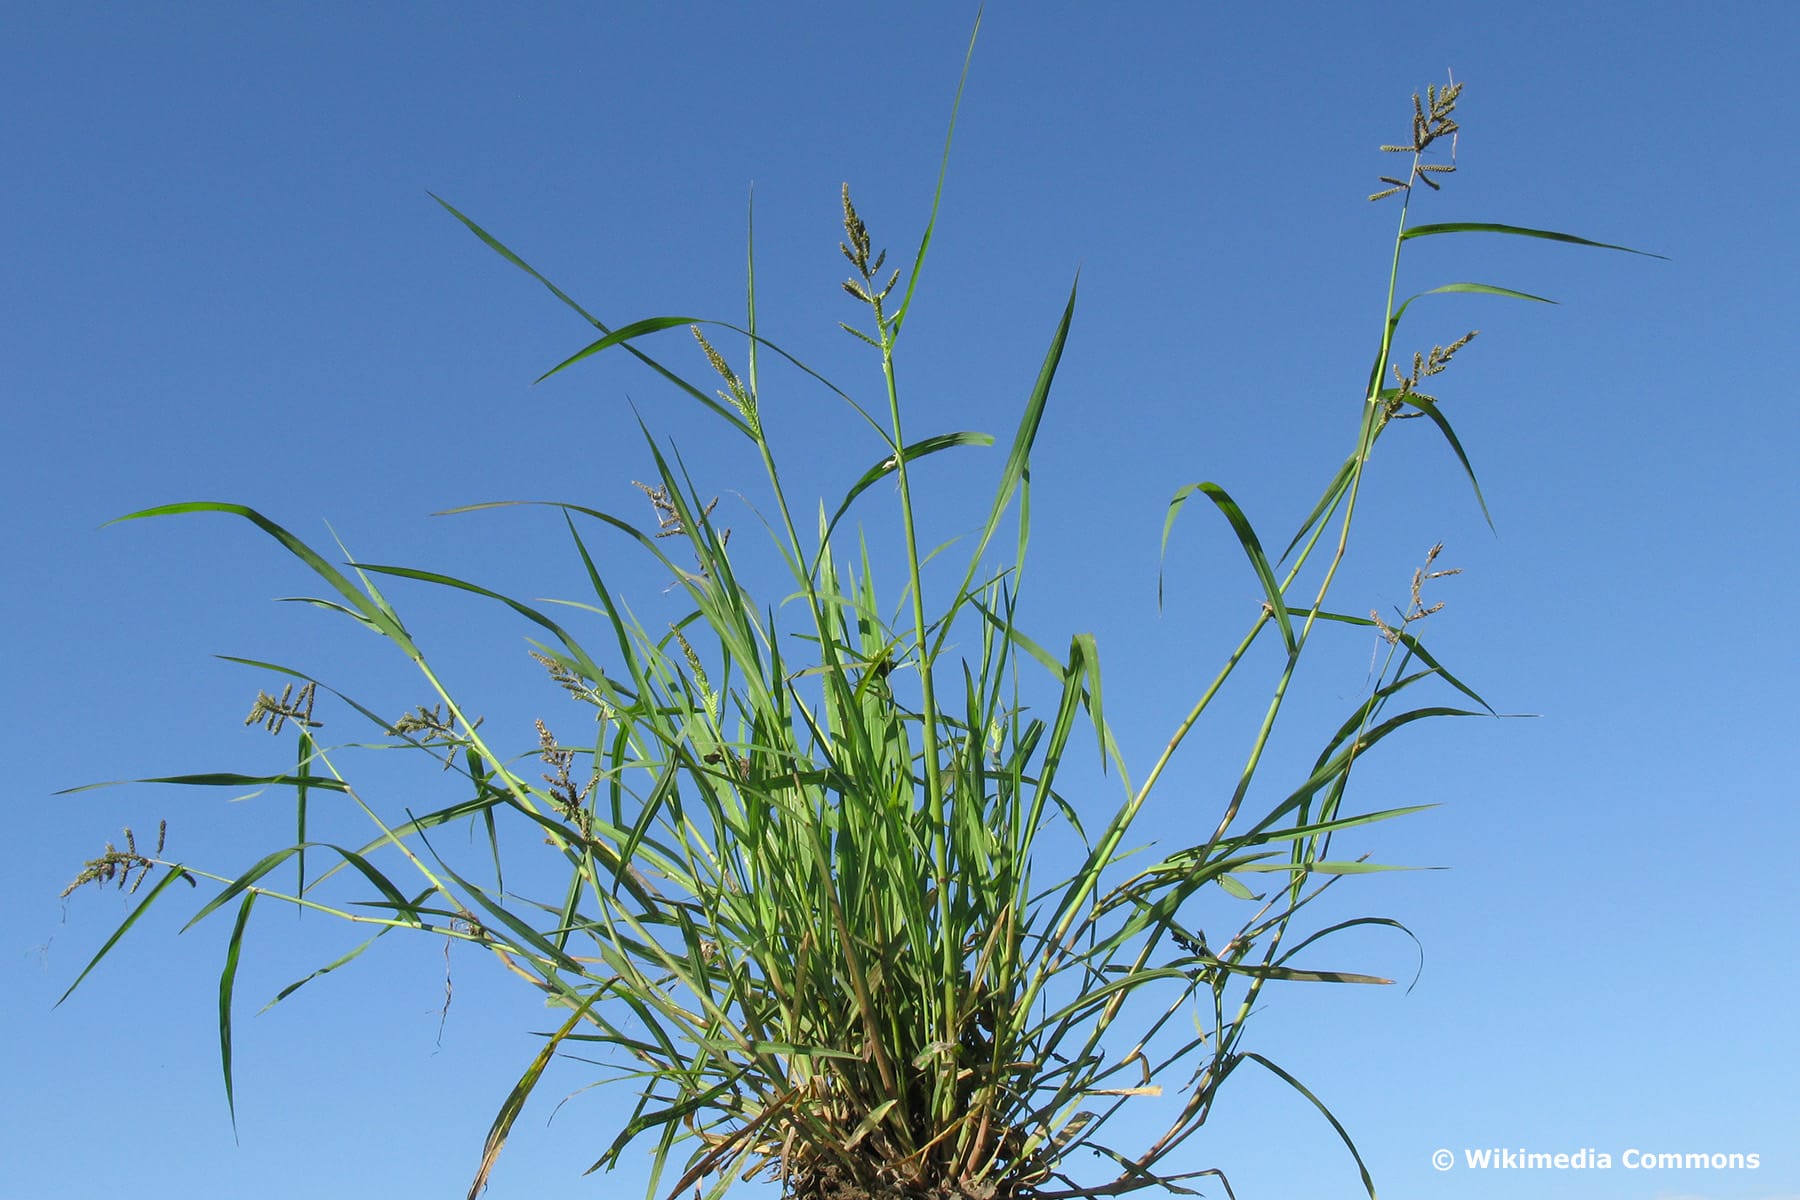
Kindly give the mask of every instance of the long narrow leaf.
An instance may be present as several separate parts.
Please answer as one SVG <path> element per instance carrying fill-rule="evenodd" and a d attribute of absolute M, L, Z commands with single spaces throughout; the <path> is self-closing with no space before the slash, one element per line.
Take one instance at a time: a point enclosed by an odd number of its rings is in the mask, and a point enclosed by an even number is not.
<path fill-rule="evenodd" d="M 115 519 L 107 524 L 161 516 L 213 512 L 239 516 L 253 523 L 280 543 L 338 591 L 363 620 L 399 645 L 409 656 L 417 659 L 419 654 L 403 627 L 302 540 L 255 510 L 239 504 L 215 502 L 188 502 L 160 506 L 131 513 Z"/>
<path fill-rule="evenodd" d="M 178 879 L 184 879 L 192 886 L 197 886 L 196 881 L 179 867 L 172 867 L 133 909 L 54 1005 L 59 1007 L 76 989 L 168 887 Z"/>
<path fill-rule="evenodd" d="M 314 789 L 343 792 L 349 789 L 340 781 L 310 776 L 284 775 L 256 776 L 225 772 L 212 772 L 184 775 L 98 782 L 61 790 L 53 794 L 66 795 L 105 787 L 122 786 L 128 784 L 168 784 L 190 786 L 229 787 L 303 786 Z"/>
<path fill-rule="evenodd" d="M 975 46 L 980 30 L 982 13 L 979 8 L 970 38 L 961 75 L 953 102 L 930 213 L 905 291 L 890 323 L 893 338 L 897 338 L 908 314 L 931 242 L 943 192 L 960 104 L 969 74 Z"/>
<path fill-rule="evenodd" d="M 219 1027 L 221 1062 L 224 1085 L 232 1125 L 235 1134 L 235 1103 L 233 1081 L 232 1002 L 243 937 L 257 894 L 251 891 L 244 895 L 227 947 L 226 956 L 219 983 Z"/>
<path fill-rule="evenodd" d="M 926 438 L 906 447 L 901 457 L 908 463 L 934 453 L 959 446 L 992 446 L 995 440 L 990 434 L 964 431 Z M 821 539 L 821 548 L 829 541 L 831 532 L 856 499 L 869 488 L 898 469 L 896 458 L 891 455 L 867 470 L 847 492 L 827 523 L 825 534 Z"/>
<path fill-rule="evenodd" d="M 1457 222 L 1419 225 L 1405 230 L 1400 236 L 1402 241 L 1433 235 L 1478 232 L 1537 238 L 1578 245 L 1615 250 L 1669 261 L 1667 256 L 1638 250 L 1624 246 L 1600 242 L 1562 233 L 1497 223 Z"/>
<path fill-rule="evenodd" d="M 1406 398 L 1406 403 L 1424 413 L 1434 424 L 1449 444 L 1463 469 L 1490 529 L 1494 529 L 1494 522 L 1468 456 L 1450 423 L 1434 400 L 1423 396 L 1411 395 Z"/>
<path fill-rule="evenodd" d="M 1373 1180 L 1354 1143 L 1347 1131 L 1325 1104 L 1292 1075 L 1262 1055 L 1254 1052 L 1244 1052 L 1241 1057 L 1255 1061 L 1286 1082 L 1314 1105 L 1332 1126 L 1351 1153 L 1357 1165 L 1370 1200 L 1376 1200 L 1376 1191 Z"/>
<path fill-rule="evenodd" d="M 1065 348 L 1074 313 L 1079 284 L 1077 275 L 1017 427 L 988 516 L 971 556 L 955 601 L 943 619 L 937 643 L 940 647 L 950 633 L 953 615 L 970 593 L 970 585 L 979 570 L 979 564 L 1006 508 L 1028 475 L 1031 451 L 1041 424 L 1052 385 Z"/>
<path fill-rule="evenodd" d="M 468 1200 L 475 1200 L 484 1188 L 501 1151 L 520 1112 L 563 1040 L 569 1036 L 606 989 L 596 989 L 568 1018 L 555 1034 L 550 1037 L 504 1100 L 488 1134 L 480 1163 L 467 1195 Z"/>
<path fill-rule="evenodd" d="M 1165 519 L 1162 538 L 1162 551 L 1166 556 L 1166 547 L 1174 521 L 1185 501 L 1196 492 L 1205 495 L 1225 515 L 1248 558 L 1263 588 L 1267 605 L 1276 620 L 1290 655 L 1297 649 L 1297 643 L 1280 585 L 1253 529 L 1243 511 L 1223 488 L 1214 483 L 1205 482 L 1183 486 L 1172 497 Z M 1161 601 L 1161 578 L 1159 569 L 1159 606 Z"/>

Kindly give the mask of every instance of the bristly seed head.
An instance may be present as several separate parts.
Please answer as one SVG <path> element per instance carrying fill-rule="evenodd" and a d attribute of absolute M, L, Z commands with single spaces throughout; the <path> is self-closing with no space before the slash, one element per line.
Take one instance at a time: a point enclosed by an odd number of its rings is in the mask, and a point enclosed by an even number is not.
<path fill-rule="evenodd" d="M 584 677 L 555 660 L 534 650 L 529 652 L 530 656 L 546 668 L 551 678 L 575 698 L 593 705 L 598 709 L 597 719 L 605 721 L 616 719 L 616 710 L 605 698 L 597 687 L 590 686 Z"/>
<path fill-rule="evenodd" d="M 845 281 L 842 286 L 847 293 L 875 310 L 878 326 L 884 323 L 882 305 L 897 283 L 901 271 L 894 270 L 885 285 L 878 288 L 875 282 L 885 263 L 886 251 L 882 251 L 870 262 L 872 245 L 866 226 L 855 210 L 847 182 L 842 187 L 845 233 L 848 243 L 840 243 L 840 249 L 860 277 L 860 282 L 855 279 Z"/>
<path fill-rule="evenodd" d="M 700 658 L 678 626 L 671 625 L 671 631 L 679 644 L 699 690 L 705 707 L 709 715 L 716 718 L 718 714 L 718 702 Z"/>
<path fill-rule="evenodd" d="M 840 244 L 840 249 L 856 270 L 866 278 L 873 273 L 868 268 L 868 259 L 871 243 L 866 226 L 855 210 L 847 181 L 841 189 L 845 233 L 850 245 Z"/>
<path fill-rule="evenodd" d="M 1438 374 L 1445 370 L 1456 353 L 1471 342 L 1480 331 L 1471 331 L 1448 346 L 1434 345 L 1428 355 L 1414 354 L 1411 373 L 1402 372 L 1398 364 L 1390 364 L 1398 385 L 1391 393 L 1383 392 L 1386 399 L 1381 421 L 1414 417 L 1421 414 L 1400 411 L 1405 404 L 1436 404 L 1436 396 L 1419 391 L 1417 386 L 1421 379 Z"/>
<path fill-rule="evenodd" d="M 1428 605 L 1422 599 L 1422 587 L 1425 582 L 1461 574 L 1460 568 L 1431 571 L 1430 568 L 1443 549 L 1443 543 L 1438 543 L 1429 550 L 1423 566 L 1415 570 L 1411 583 L 1411 608 L 1402 614 L 1399 626 L 1391 626 L 1383 621 L 1378 611 L 1371 610 L 1370 616 L 1385 640 L 1391 644 L 1398 643 L 1406 626 L 1438 613 L 1446 606 L 1442 601 Z"/>
<path fill-rule="evenodd" d="M 66 898 L 80 887 L 92 882 L 103 886 L 116 880 L 120 889 L 135 893 L 156 866 L 167 865 L 138 851 L 133 830 L 127 827 L 123 830 L 128 849 L 120 851 L 109 841 L 102 855 L 85 863 L 81 872 L 61 893 L 60 898 Z M 160 822 L 155 854 L 160 856 L 164 847 L 167 824 L 165 820 Z M 188 871 L 182 870 L 178 874 L 192 887 L 197 887 L 197 881 Z"/>
<path fill-rule="evenodd" d="M 457 734 L 454 725 L 454 718 L 443 713 L 441 704 L 435 704 L 429 709 L 422 705 L 412 712 L 404 714 L 387 729 L 390 735 L 413 739 L 417 735 L 414 744 L 424 747 L 437 747 L 451 750 L 466 744 L 466 739 Z M 455 760 L 454 753 L 445 753 L 442 767 L 447 772 Z M 469 728 L 472 730 L 481 726 L 483 718 L 478 717 Z"/>
<path fill-rule="evenodd" d="M 1414 182 L 1422 181 L 1433 190 L 1440 190 L 1440 185 L 1428 175 L 1454 173 L 1455 137 L 1460 128 L 1452 117 L 1464 84 L 1452 82 L 1441 89 L 1429 84 L 1424 101 L 1416 92 L 1413 96 L 1412 137 L 1409 145 L 1381 145 L 1380 150 L 1386 153 L 1409 153 L 1414 155 L 1414 165 L 1405 180 L 1381 175 L 1380 181 L 1390 186 L 1369 196 L 1371 202 L 1402 192 L 1410 192 Z M 1427 164 L 1420 161 L 1423 155 L 1436 139 L 1446 136 L 1452 137 L 1452 162 L 1448 164 Z"/>
<path fill-rule="evenodd" d="M 736 409 L 750 427 L 754 435 L 760 438 L 760 426 L 755 399 L 718 351 L 711 345 L 698 325 L 693 325 L 689 328 L 716 373 L 725 381 L 727 390 L 716 394 Z"/>
<path fill-rule="evenodd" d="M 656 536 L 661 537 L 677 536 L 685 531 L 678 509 L 669 498 L 666 487 L 652 487 L 640 481 L 633 480 L 633 484 L 643 492 L 651 502 L 659 518 L 659 531 Z"/>
<path fill-rule="evenodd" d="M 313 709 L 316 684 L 308 682 L 295 697 L 292 683 L 288 684 L 278 699 L 259 689 L 256 700 L 250 713 L 243 722 L 246 726 L 263 724 L 271 734 L 278 734 L 289 719 L 306 728 L 318 728 L 322 724 L 311 719 Z"/>
<path fill-rule="evenodd" d="M 575 758 L 575 751 L 560 746 L 543 720 L 539 719 L 534 722 L 539 736 L 539 755 L 543 762 L 554 770 L 555 774 L 545 774 L 541 777 L 550 785 L 550 792 L 560 813 L 566 818 L 577 822 L 584 837 L 591 836 L 591 820 L 585 808 L 586 801 L 597 785 L 598 776 L 593 776 L 585 787 L 577 788 L 569 774 Z"/>

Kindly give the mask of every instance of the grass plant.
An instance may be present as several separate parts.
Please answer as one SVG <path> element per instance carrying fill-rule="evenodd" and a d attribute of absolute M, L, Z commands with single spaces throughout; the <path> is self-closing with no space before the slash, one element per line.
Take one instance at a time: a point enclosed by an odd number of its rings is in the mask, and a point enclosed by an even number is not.
<path fill-rule="evenodd" d="M 1217 1172 L 1169 1165 L 1206 1121 L 1225 1081 L 1246 1065 L 1272 1072 L 1323 1113 L 1355 1157 L 1351 1137 L 1301 1080 L 1245 1041 L 1262 989 L 1274 982 L 1384 984 L 1388 979 L 1301 964 L 1337 932 L 1398 923 L 1375 916 L 1308 925 L 1302 914 L 1341 877 L 1389 868 L 1332 854 L 1334 834 L 1429 808 L 1353 809 L 1346 791 L 1360 759 L 1419 721 L 1493 711 L 1421 642 L 1431 562 L 1415 577 L 1412 609 L 1391 621 L 1331 607 L 1376 445 L 1400 421 L 1428 420 L 1475 483 L 1468 456 L 1429 385 L 1474 335 L 1408 355 L 1396 346 L 1411 298 L 1395 302 L 1402 251 L 1418 238 L 1487 233 L 1599 246 L 1564 234 L 1490 223 L 1410 224 L 1411 201 L 1445 182 L 1460 83 L 1414 95 L 1410 139 L 1384 149 L 1408 164 L 1381 181 L 1400 211 L 1372 364 L 1360 404 L 1346 414 L 1348 453 L 1276 556 L 1226 489 L 1206 481 L 1173 492 L 1162 536 L 1194 499 L 1228 523 L 1262 596 L 1243 633 L 1135 784 L 1105 719 L 1099 649 L 1090 634 L 1041 643 L 1019 626 L 1020 574 L 1030 534 L 1030 462 L 1077 306 L 1071 286 L 1004 457 L 984 519 L 947 586 L 928 586 L 916 464 L 926 456 L 995 442 L 970 431 L 920 436 L 908 427 L 896 365 L 936 223 L 936 201 L 912 262 L 891 269 L 844 188 L 842 245 L 855 317 L 843 326 L 866 346 L 881 402 L 868 407 L 762 336 L 752 267 L 744 324 L 658 316 L 611 329 L 448 202 L 447 212 L 593 326 L 596 337 L 546 375 L 604 353 L 631 354 L 759 458 L 768 482 L 770 539 L 792 584 L 778 604 L 752 595 L 738 568 L 744 554 L 680 459 L 642 423 L 651 524 L 574 503 L 555 505 L 592 592 L 563 613 L 431 570 L 331 559 L 258 511 L 225 502 L 172 503 L 120 519 L 224 513 L 252 524 L 315 572 L 324 593 L 311 601 L 376 633 L 418 670 L 425 701 L 398 718 L 294 667 L 240 659 L 284 689 L 259 692 L 247 722 L 293 736 L 293 764 L 271 774 L 190 774 L 147 782 L 285 791 L 295 802 L 297 839 L 223 875 L 129 845 L 105 850 L 73 884 L 151 885 L 69 991 L 177 881 L 214 887 L 191 921 L 230 916 L 218 1025 L 228 1099 L 235 972 L 253 913 L 275 902 L 351 921 L 373 936 L 279 994 L 280 1001 L 398 929 L 471 945 L 541 992 L 560 1019 L 499 1109 L 469 1190 L 480 1193 L 523 1106 L 558 1055 L 605 1051 L 639 1099 L 594 1168 L 648 1154 L 652 1194 L 721 1196 L 738 1179 L 775 1176 L 794 1198 L 909 1197 L 1060 1200 L 1187 1185 Z M 503 604 L 535 628 L 534 654 L 548 681 L 587 707 L 587 731 L 492 727 L 445 685 L 380 584 L 399 578 Z M 1280 645 L 1256 734 L 1208 835 L 1147 862 L 1128 842 L 1167 768 L 1260 639 Z M 871 464 L 830 508 L 792 505 L 765 424 L 761 365 L 772 354 L 799 366 L 867 421 Z M 1326 628 L 1385 641 L 1378 677 L 1297 769 L 1264 757 L 1304 653 Z M 445 798 L 422 813 L 353 782 L 354 744 L 326 744 L 314 708 L 371 724 L 381 745 L 415 753 Z M 686 613 L 666 628 L 645 628 L 610 584 L 598 535 L 634 543 L 674 580 Z M 891 498 L 904 538 L 899 606 L 877 595 L 867 547 L 847 534 L 851 509 Z M 1087 736 L 1122 787 L 1110 812 L 1058 790 L 1059 768 Z M 325 803 L 367 816 L 370 838 L 350 847 L 308 840 L 309 813 Z M 661 357 L 665 334 L 688 337 L 713 378 L 696 382 Z M 1075 860 L 1044 863 L 1038 839 L 1059 820 L 1081 840 Z M 1536 302 L 1543 298 L 1488 284 L 1450 283 L 1422 294 L 1477 293 Z M 1157 1127 L 1121 1115 L 1168 1089 Z M 1011 564 L 988 565 L 997 540 L 1011 542 Z"/>

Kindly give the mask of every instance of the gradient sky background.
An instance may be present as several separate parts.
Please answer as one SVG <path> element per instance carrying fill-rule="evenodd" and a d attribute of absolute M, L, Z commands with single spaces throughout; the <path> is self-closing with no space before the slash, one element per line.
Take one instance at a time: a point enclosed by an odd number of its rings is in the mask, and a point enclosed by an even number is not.
<path fill-rule="evenodd" d="M 1349 882 L 1343 909 L 1404 920 L 1425 946 L 1416 988 L 1277 990 L 1250 1042 L 1303 1078 L 1354 1132 L 1385 1196 L 1767 1199 L 1800 1195 L 1794 797 L 1779 745 L 1794 742 L 1796 410 L 1786 351 L 1798 307 L 1792 5 L 991 5 L 976 53 L 933 252 L 902 350 L 912 432 L 1012 429 L 1077 268 L 1082 296 L 1035 460 L 1028 624 L 1051 646 L 1084 629 L 1101 639 L 1109 714 L 1139 775 L 1257 607 L 1256 586 L 1217 518 L 1190 509 L 1172 541 L 1166 610 L 1154 606 L 1161 516 L 1177 486 L 1216 479 L 1279 545 L 1347 451 L 1379 323 L 1396 202 L 1367 203 L 1425 83 L 1464 80 L 1457 173 L 1415 219 L 1510 221 L 1650 249 L 1672 262 L 1493 237 L 1417 242 L 1402 288 L 1474 279 L 1556 297 L 1559 308 L 1457 296 L 1416 308 L 1404 351 L 1484 330 L 1437 388 L 1478 467 L 1499 531 L 1489 532 L 1443 444 L 1420 422 L 1384 439 L 1343 610 L 1397 606 L 1426 547 L 1447 543 L 1431 646 L 1501 709 L 1537 718 L 1428 725 L 1362 768 L 1361 805 L 1443 801 L 1441 809 L 1366 832 L 1379 860 L 1452 868 Z M 311 591 L 305 570 L 242 522 L 203 516 L 98 529 L 123 512 L 180 499 L 234 499 L 363 558 L 459 573 L 526 597 L 579 594 L 566 536 L 545 509 L 431 518 L 433 511 L 491 499 L 565 499 L 650 517 L 631 481 L 649 471 L 627 397 L 758 536 L 733 489 L 760 501 L 756 465 L 629 359 L 602 359 L 535 388 L 529 380 L 587 342 L 581 321 L 471 237 L 425 194 L 455 202 L 612 324 L 664 313 L 741 316 L 746 195 L 754 182 L 762 330 L 869 397 L 877 375 L 841 332 L 838 184 L 851 181 L 876 242 L 907 263 L 923 226 L 973 5 L 92 5 L 9 3 L 0 19 L 5 300 L 0 353 L 9 420 L 0 595 L 11 856 L 0 887 L 0 1150 L 14 1197 L 461 1196 L 490 1119 L 548 1023 L 537 999 L 472 952 L 457 953 L 447 1022 L 441 946 L 395 943 L 253 1020 L 263 1000 L 353 942 L 343 925 L 261 908 L 239 978 L 237 1145 L 218 1080 L 214 997 L 228 918 L 174 936 L 197 899 L 158 909 L 66 1005 L 51 1005 L 129 908 L 118 892 L 56 893 L 122 826 L 171 821 L 171 855 L 230 872 L 290 836 L 288 800 L 139 787 L 53 795 L 95 781 L 194 771 L 281 769 L 292 746 L 239 723 L 266 677 L 211 655 L 288 661 L 398 712 L 424 699 L 396 655 L 334 617 L 273 598 Z M 1285 1085 L 1244 1070 L 1177 1168 L 1225 1167 L 1241 1198 L 1359 1194 L 1354 1167 L 1329 1127 Z M 391 593 L 461 690 L 525 751 L 533 716 L 576 719 L 526 657 L 522 622 L 412 586 Z M 547 1080 L 501 1161 L 489 1197 L 639 1194 L 631 1172 L 580 1179 L 630 1104 L 621 1089 L 554 1103 L 589 1080 L 576 1064 Z M 763 404 L 798 496 L 837 495 L 880 454 L 867 433 L 794 375 L 771 371 Z M 1436 1148 L 1757 1151 L 1759 1171 L 1433 1171 Z M 1173 776 L 1144 832 L 1174 839 L 1216 819 L 1261 679 Z M 1293 771 L 1364 687 L 1372 642 L 1347 633 L 1309 669 L 1277 753 Z M 1002 454 L 943 455 L 923 471 L 936 540 L 969 532 Z M 1314 964 L 1413 978 L 1412 943 L 1394 934 L 1319 946 Z M 879 549 L 894 521 L 877 488 L 857 513 Z M 652 570 L 630 590 L 648 624 L 666 602 Z M 437 788 L 430 771 L 399 774 L 391 803 Z M 703 369 L 671 333 L 667 357 Z M 338 711 L 324 736 L 361 735 Z"/>

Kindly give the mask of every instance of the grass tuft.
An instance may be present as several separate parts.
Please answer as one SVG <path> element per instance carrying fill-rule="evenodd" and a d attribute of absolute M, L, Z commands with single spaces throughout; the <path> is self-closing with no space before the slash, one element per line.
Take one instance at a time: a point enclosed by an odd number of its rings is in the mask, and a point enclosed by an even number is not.
<path fill-rule="evenodd" d="M 1187 500 L 1202 496 L 1236 537 L 1260 597 L 1243 631 L 1135 786 L 1104 713 L 1100 647 L 1090 634 L 1039 642 L 1018 621 L 1030 524 L 1030 460 L 1075 315 L 1075 286 L 1058 315 L 958 583 L 927 587 L 912 466 L 926 454 L 997 443 L 986 433 L 909 434 L 896 371 L 898 336 L 926 260 L 944 177 L 911 270 L 890 269 L 844 186 L 842 249 L 870 371 L 885 398 L 885 421 L 759 333 L 753 284 L 743 326 L 664 315 L 609 329 L 475 222 L 443 205 L 488 246 L 539 281 L 602 334 L 549 373 L 605 352 L 629 353 L 756 449 L 772 501 L 768 525 L 790 590 L 780 607 L 753 596 L 713 507 L 672 453 L 641 423 L 652 526 L 573 502 L 555 505 L 590 589 L 567 626 L 533 604 L 436 572 L 350 561 L 345 572 L 270 518 L 239 505 L 188 502 L 129 517 L 216 513 L 245 519 L 310 568 L 334 597 L 313 602 L 382 636 L 420 676 L 429 696 L 396 721 L 292 668 L 248 663 L 304 685 L 260 692 L 246 724 L 296 732 L 294 766 L 271 774 L 208 773 L 147 782 L 290 790 L 296 799 L 296 838 L 233 875 L 192 870 L 127 843 L 89 862 L 72 885 L 157 883 L 76 980 L 78 985 L 175 878 L 219 885 L 194 921 L 238 903 L 220 983 L 220 1050 L 229 1098 L 235 972 L 253 904 L 275 900 L 375 928 L 362 945 L 281 991 L 275 1004 L 397 929 L 473 945 L 542 993 L 563 1019 L 499 1106 L 468 1194 L 485 1187 L 513 1125 L 554 1060 L 603 1053 L 609 1077 L 638 1089 L 638 1103 L 593 1167 L 649 1155 L 652 1194 L 722 1196 L 739 1178 L 777 1178 L 795 1200 L 1063 1200 L 1185 1185 L 1218 1172 L 1169 1165 L 1210 1116 L 1222 1085 L 1246 1064 L 1271 1072 L 1321 1112 L 1347 1146 L 1371 1198 L 1376 1188 L 1347 1131 L 1299 1078 L 1249 1046 L 1250 1018 L 1269 983 L 1384 985 L 1392 981 L 1314 961 L 1322 945 L 1349 928 L 1405 928 L 1382 916 L 1309 925 L 1308 907 L 1347 876 L 1400 868 L 1331 853 L 1335 835 L 1422 810 L 1354 808 L 1348 786 L 1361 760 L 1423 721 L 1494 713 L 1422 643 L 1439 545 L 1413 576 L 1410 607 L 1390 620 L 1347 615 L 1330 604 L 1376 445 L 1400 420 L 1426 416 L 1445 439 L 1486 512 L 1469 458 L 1427 380 L 1442 376 L 1475 333 L 1395 363 L 1393 342 L 1410 304 L 1428 295 L 1471 294 L 1543 302 L 1513 289 L 1461 281 L 1395 303 L 1402 247 L 1423 234 L 1496 233 L 1604 247 L 1566 234 L 1475 221 L 1409 227 L 1413 190 L 1455 170 L 1423 156 L 1457 131 L 1457 83 L 1413 95 L 1406 173 L 1381 177 L 1403 201 L 1368 387 L 1346 421 L 1350 451 L 1278 559 L 1271 559 L 1249 513 L 1217 482 L 1188 483 L 1172 493 L 1163 549 Z M 535 628 L 534 658 L 557 689 L 594 710 L 589 733 L 566 743 L 544 721 L 472 720 L 373 580 L 394 576 L 499 602 Z M 1157 856 L 1136 849 L 1132 833 L 1169 765 L 1263 637 L 1280 641 L 1258 723 L 1209 834 Z M 870 420 L 869 469 L 815 522 L 797 520 L 761 410 L 760 351 L 791 361 Z M 1302 659 L 1321 629 L 1377 641 L 1378 670 L 1306 764 L 1273 763 L 1266 754 Z M 379 747 L 419 755 L 444 777 L 439 807 L 359 789 L 350 766 L 361 744 L 320 745 L 314 700 L 374 727 Z M 684 612 L 658 634 L 640 625 L 603 577 L 594 537 L 632 543 L 666 573 Z M 839 521 L 887 479 L 903 537 L 898 608 L 878 596 L 866 548 Z M 1082 726 L 1122 789 L 1112 807 L 1071 799 L 1058 781 Z M 685 325 L 722 386 L 709 392 L 647 353 L 651 338 Z M 308 840 L 308 802 L 324 796 L 373 827 L 356 849 Z M 1055 864 L 1039 845 L 1052 822 L 1065 822 L 1078 850 Z M 743 335 L 750 350 L 741 370 L 708 338 L 707 325 Z M 986 554 L 1010 512 L 1016 555 L 996 569 Z M 300 869 L 290 891 L 273 874 L 291 857 Z M 1434 684 L 1454 702 L 1413 699 Z M 307 854 L 334 864 L 308 878 Z"/>

